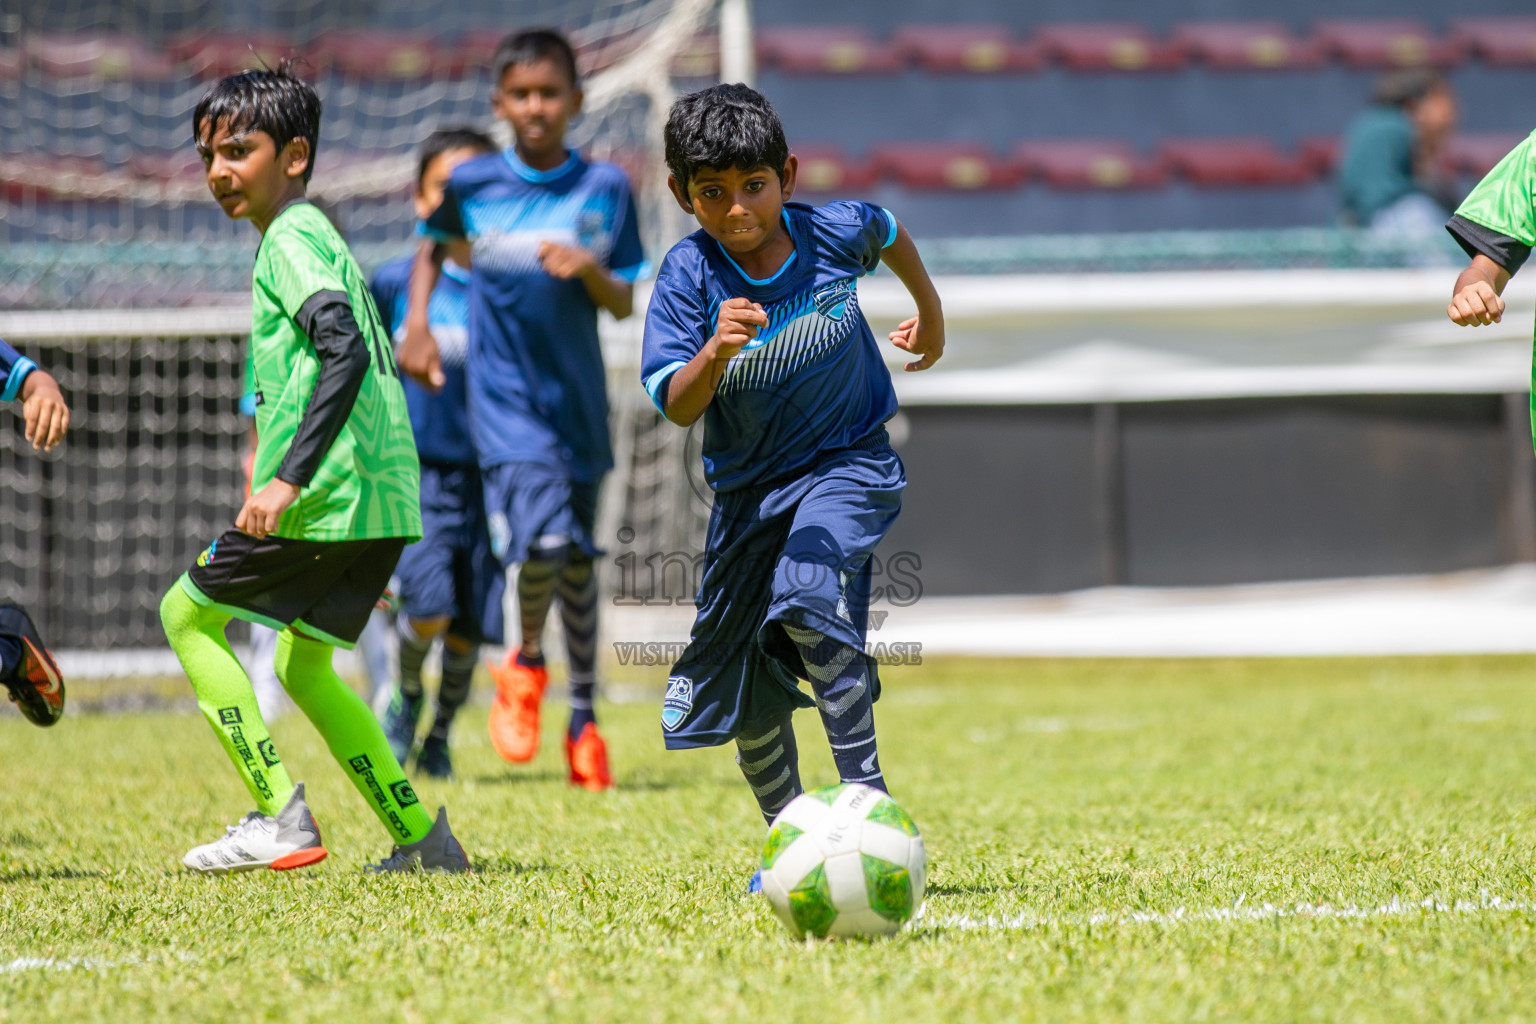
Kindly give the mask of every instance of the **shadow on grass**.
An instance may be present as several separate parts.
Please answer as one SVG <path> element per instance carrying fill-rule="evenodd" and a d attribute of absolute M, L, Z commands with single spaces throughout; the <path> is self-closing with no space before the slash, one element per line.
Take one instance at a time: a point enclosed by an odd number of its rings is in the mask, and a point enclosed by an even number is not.
<path fill-rule="evenodd" d="M 488 860 L 477 860 L 473 862 L 470 871 L 471 875 L 490 877 L 515 877 L 540 872 L 557 871 L 558 865 L 545 862 L 527 863 L 496 858 Z"/>
<path fill-rule="evenodd" d="M 941 896 L 986 895 L 1010 891 L 1015 887 L 1007 884 L 944 885 L 935 885 L 931 884 L 926 887 L 926 897 Z"/>
<path fill-rule="evenodd" d="M 83 880 L 109 877 L 108 873 L 100 870 L 88 870 L 64 867 L 62 868 L 36 868 L 0 873 L 0 885 L 18 882 L 50 880 Z"/>
<path fill-rule="evenodd" d="M 475 776 L 470 780 L 478 785 L 524 784 L 558 782 L 565 781 L 566 777 L 561 771 L 510 771 L 499 774 L 484 774 Z"/>

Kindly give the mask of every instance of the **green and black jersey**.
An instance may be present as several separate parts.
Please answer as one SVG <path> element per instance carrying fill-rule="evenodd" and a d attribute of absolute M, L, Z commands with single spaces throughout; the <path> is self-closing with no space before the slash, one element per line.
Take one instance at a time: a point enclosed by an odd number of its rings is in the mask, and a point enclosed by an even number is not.
<path fill-rule="evenodd" d="M 300 201 L 280 211 L 264 235 L 254 267 L 250 370 L 258 437 L 252 483 L 255 492 L 277 477 L 301 487 L 300 497 L 280 518 L 277 536 L 314 542 L 421 536 L 418 458 L 392 348 L 357 263 L 329 220 L 314 205 Z"/>
<path fill-rule="evenodd" d="M 1469 256 L 1484 255 L 1512 275 L 1519 270 L 1536 244 L 1536 133 L 1532 133 L 1502 159 L 1470 193 L 1447 224 L 1448 229 Z M 1533 422 L 1536 422 L 1536 353 L 1533 353 Z"/>

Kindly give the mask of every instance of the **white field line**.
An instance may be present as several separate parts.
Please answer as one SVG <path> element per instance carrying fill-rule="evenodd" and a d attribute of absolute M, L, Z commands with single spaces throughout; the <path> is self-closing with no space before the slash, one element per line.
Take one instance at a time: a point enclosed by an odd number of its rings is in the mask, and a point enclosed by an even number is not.
<path fill-rule="evenodd" d="M 993 931 L 1022 931 L 1062 927 L 1159 925 L 1168 926 L 1206 922 L 1265 922 L 1284 920 L 1372 919 L 1436 915 L 1468 915 L 1536 911 L 1536 903 L 1491 895 L 1485 892 L 1478 899 L 1449 901 L 1436 898 L 1414 901 L 1395 900 L 1375 906 L 1316 904 L 1246 904 L 1242 898 L 1233 906 L 1198 909 L 1178 908 L 1168 911 L 1102 911 L 1079 915 L 1048 916 L 1025 912 L 1005 915 L 929 914 L 925 911 L 913 925 L 917 928 Z"/>
<path fill-rule="evenodd" d="M 0 963 L 0 975 L 25 973 L 31 971 L 63 971 L 76 970 L 93 971 L 145 965 L 173 960 L 180 962 L 187 962 L 197 959 L 192 954 L 180 953 L 172 957 L 145 957 L 131 956 L 120 959 L 109 959 L 93 957 L 42 958 L 36 957 L 18 957 L 7 963 Z"/>

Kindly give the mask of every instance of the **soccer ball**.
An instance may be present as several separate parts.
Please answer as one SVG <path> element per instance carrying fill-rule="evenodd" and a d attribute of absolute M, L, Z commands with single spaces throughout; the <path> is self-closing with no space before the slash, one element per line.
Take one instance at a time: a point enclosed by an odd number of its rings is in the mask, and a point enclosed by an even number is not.
<path fill-rule="evenodd" d="M 920 908 L 925 892 L 926 856 L 923 841 L 912 819 L 890 796 L 866 785 L 850 783 L 821 788 L 794 798 L 774 820 L 762 856 L 761 879 L 764 892 L 778 916 L 795 936 L 838 937 L 889 935 L 899 930 Z"/>

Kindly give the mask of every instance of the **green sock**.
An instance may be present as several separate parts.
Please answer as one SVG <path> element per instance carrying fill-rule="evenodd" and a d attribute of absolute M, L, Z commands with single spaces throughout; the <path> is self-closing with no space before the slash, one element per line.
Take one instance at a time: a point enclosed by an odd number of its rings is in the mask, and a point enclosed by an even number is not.
<path fill-rule="evenodd" d="M 432 825 L 395 758 L 380 725 L 366 703 L 336 675 L 332 667 L 333 645 L 295 635 L 290 629 L 279 635 L 275 664 L 276 671 L 290 697 L 314 725 L 341 766 L 398 843 L 412 843 L 425 837 Z"/>
<path fill-rule="evenodd" d="M 166 593 L 160 608 L 163 628 L 188 677 L 203 712 L 263 814 L 276 815 L 292 795 L 293 785 L 276 753 L 256 701 L 253 687 L 223 633 L 231 617 L 216 609 L 198 604 L 185 591 L 181 579 Z"/>

